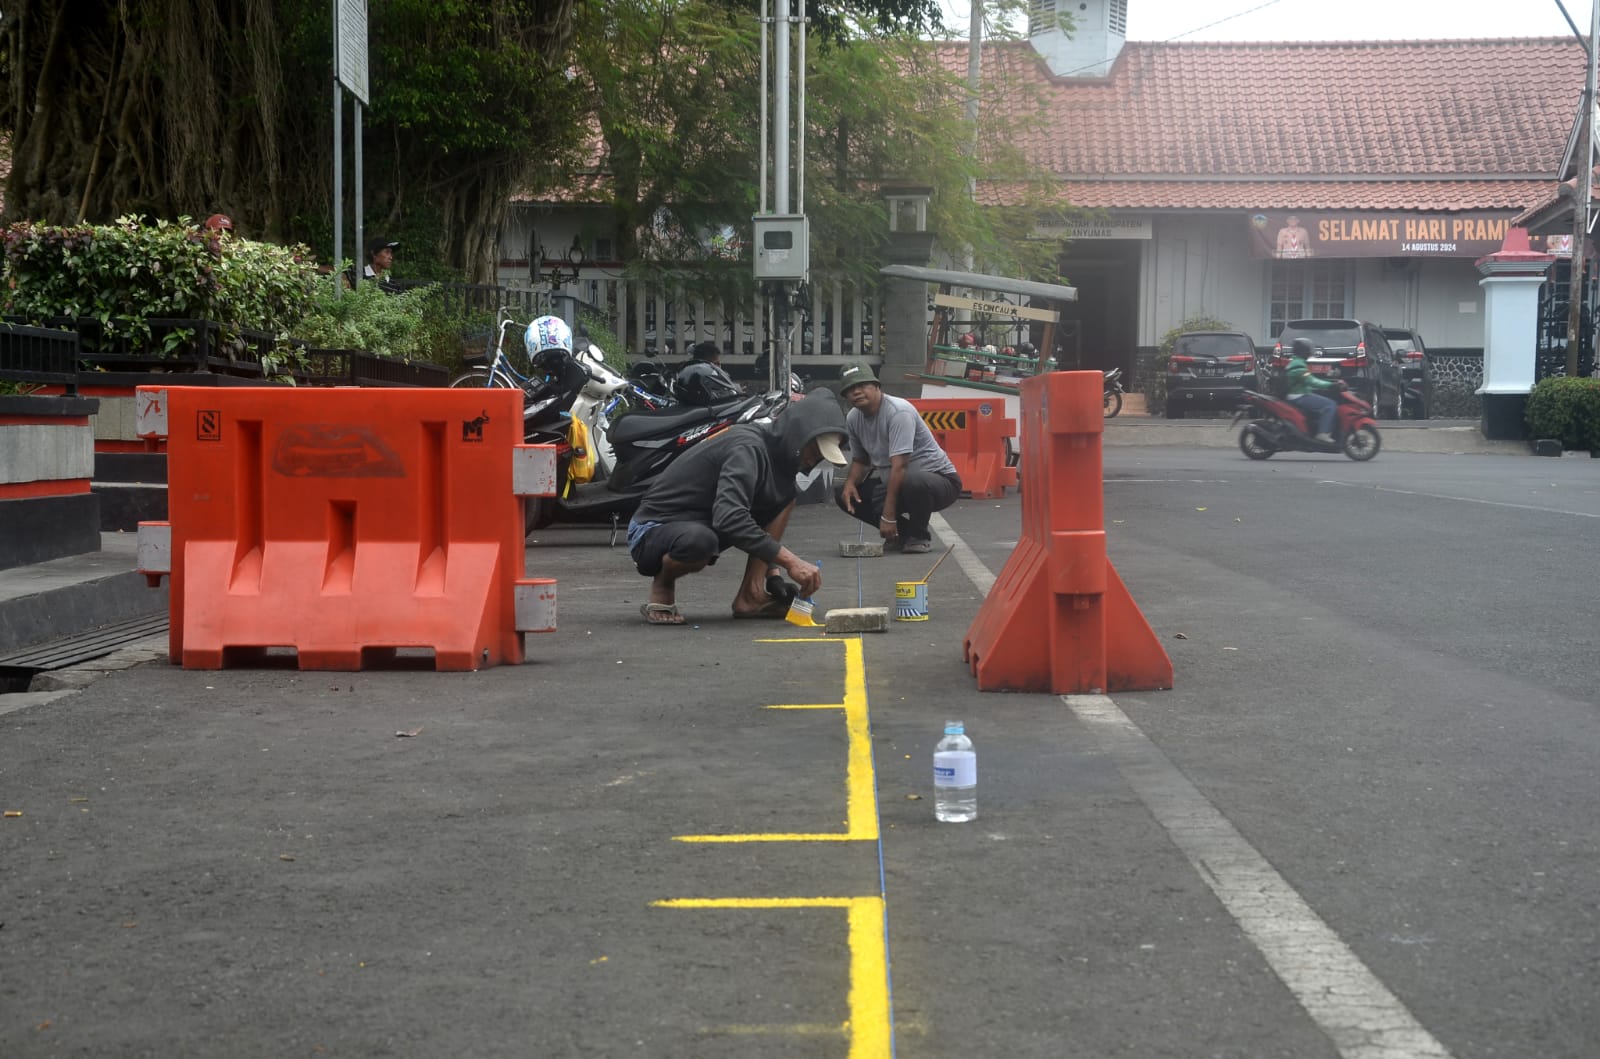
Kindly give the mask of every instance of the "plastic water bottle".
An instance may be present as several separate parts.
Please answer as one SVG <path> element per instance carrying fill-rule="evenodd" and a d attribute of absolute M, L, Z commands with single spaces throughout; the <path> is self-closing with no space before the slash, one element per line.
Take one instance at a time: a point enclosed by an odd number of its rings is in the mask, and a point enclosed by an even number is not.
<path fill-rule="evenodd" d="M 936 819 L 942 822 L 964 822 L 973 820 L 977 814 L 976 784 L 977 780 L 976 757 L 972 742 L 966 735 L 961 720 L 946 721 L 943 739 L 937 744 L 934 755 L 935 807 Z"/>

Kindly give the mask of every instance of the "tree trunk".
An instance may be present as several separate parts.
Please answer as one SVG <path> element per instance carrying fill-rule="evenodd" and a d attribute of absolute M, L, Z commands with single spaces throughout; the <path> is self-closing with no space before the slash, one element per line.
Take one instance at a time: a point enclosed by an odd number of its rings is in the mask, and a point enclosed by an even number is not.
<path fill-rule="evenodd" d="M 170 219 L 227 213 L 241 234 L 254 238 L 331 244 L 331 11 L 323 0 L 14 0 L 0 22 L 0 45 L 9 64 L 9 88 L 0 101 L 0 134 L 9 133 L 12 167 L 5 181 L 3 221 L 107 222 L 127 213 Z M 581 124 L 569 99 L 564 54 L 571 31 L 574 0 L 480 0 L 459 10 L 427 0 L 389 0 L 371 9 L 372 105 L 367 112 L 365 151 L 368 217 L 387 217 L 384 228 L 415 243 L 435 241 L 444 263 L 483 283 L 495 280 L 498 231 L 529 161 L 576 140 Z M 385 92 L 386 78 L 416 78 L 412 57 L 435 44 L 446 49 L 445 72 L 418 93 Z M 472 66 L 477 79 L 457 75 L 461 62 Z"/>

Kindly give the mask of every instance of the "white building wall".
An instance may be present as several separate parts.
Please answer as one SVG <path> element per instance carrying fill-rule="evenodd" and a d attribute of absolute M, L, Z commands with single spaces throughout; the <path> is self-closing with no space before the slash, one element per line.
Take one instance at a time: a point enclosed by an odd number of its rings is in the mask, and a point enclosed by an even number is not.
<path fill-rule="evenodd" d="M 1422 262 L 1393 263 L 1385 258 L 1350 259 L 1350 315 L 1383 326 L 1406 326 L 1405 319 L 1415 314 L 1413 294 Z"/>
<path fill-rule="evenodd" d="M 1416 326 L 1429 348 L 1482 348 L 1484 344 L 1484 292 L 1479 285 L 1480 276 L 1473 261 L 1463 258 L 1429 263 L 1420 273 L 1421 289 Z"/>
<path fill-rule="evenodd" d="M 1187 215 L 1159 215 L 1153 218 L 1152 237 L 1145 249 L 1141 272 L 1141 289 L 1138 343 L 1142 346 L 1157 346 L 1165 334 L 1184 320 L 1203 315 L 1215 317 L 1251 334 L 1258 343 L 1266 343 L 1266 264 L 1250 255 L 1247 226 L 1236 216 L 1221 218 Z"/>

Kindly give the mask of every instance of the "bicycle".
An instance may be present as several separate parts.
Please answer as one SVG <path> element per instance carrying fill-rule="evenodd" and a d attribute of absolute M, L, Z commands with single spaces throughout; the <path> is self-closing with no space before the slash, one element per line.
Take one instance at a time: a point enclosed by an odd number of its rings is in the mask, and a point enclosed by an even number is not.
<path fill-rule="evenodd" d="M 484 387 L 519 388 L 531 396 L 534 384 L 539 381 L 518 371 L 505 350 L 506 328 L 517 323 L 510 315 L 506 307 L 497 310 L 495 330 L 491 334 L 485 353 L 486 364 L 473 366 L 449 381 L 448 388 L 477 388 Z"/>

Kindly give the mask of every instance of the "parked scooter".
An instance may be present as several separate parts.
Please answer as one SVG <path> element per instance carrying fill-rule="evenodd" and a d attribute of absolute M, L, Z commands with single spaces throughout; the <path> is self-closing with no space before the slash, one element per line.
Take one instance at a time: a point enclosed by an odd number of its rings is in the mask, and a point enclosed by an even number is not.
<path fill-rule="evenodd" d="M 574 451 L 570 440 L 573 407 L 585 384 L 585 372 L 562 363 L 565 351 L 551 349 L 541 354 L 544 383 L 537 389 L 524 414 L 524 434 L 527 444 L 553 444 L 557 451 L 557 481 L 563 484 L 560 496 L 528 498 L 526 505 L 526 524 L 529 531 L 554 523 L 621 526 L 632 515 L 647 488 L 671 462 L 689 448 L 739 423 L 760 421 L 779 414 L 789 398 L 783 393 L 746 395 L 711 406 L 673 405 L 658 408 L 636 407 L 613 419 L 608 415 L 599 416 L 589 437 L 597 449 L 603 445 L 613 453 L 615 462 L 604 475 L 584 483 L 571 482 L 573 461 L 585 455 Z"/>
<path fill-rule="evenodd" d="M 1104 382 L 1103 409 L 1105 418 L 1112 418 L 1119 414 L 1123 406 L 1124 390 L 1121 380 L 1122 367 L 1117 367 L 1104 372 L 1105 384 Z"/>
<path fill-rule="evenodd" d="M 624 411 L 637 410 L 659 411 L 672 405 L 673 399 L 659 391 L 652 392 L 609 367 L 599 349 L 590 343 L 575 353 L 575 359 L 586 374 L 586 379 L 569 409 L 571 417 L 584 423 L 595 450 L 597 480 L 609 477 L 615 469 L 617 460 L 610 438 L 611 421 Z"/>
<path fill-rule="evenodd" d="M 629 367 L 627 374 L 629 379 L 644 390 L 657 394 L 671 395 L 676 372 L 675 368 L 652 354 L 648 354 Z"/>
<path fill-rule="evenodd" d="M 1239 446 L 1244 455 L 1253 460 L 1265 460 L 1280 451 L 1342 453 L 1353 461 L 1364 462 L 1378 455 L 1381 440 L 1370 405 L 1341 384 L 1333 398 L 1337 402 L 1333 443 L 1317 441 L 1303 411 L 1289 400 L 1251 391 L 1244 392 L 1245 402 L 1234 415 L 1232 426 L 1246 420 L 1239 437 Z"/>

